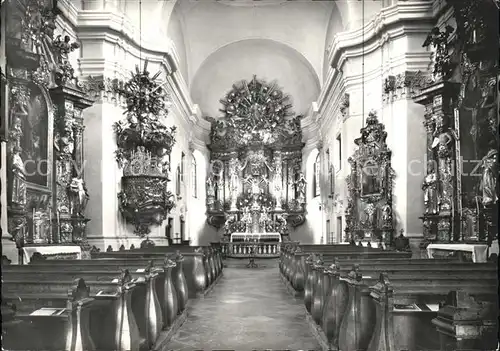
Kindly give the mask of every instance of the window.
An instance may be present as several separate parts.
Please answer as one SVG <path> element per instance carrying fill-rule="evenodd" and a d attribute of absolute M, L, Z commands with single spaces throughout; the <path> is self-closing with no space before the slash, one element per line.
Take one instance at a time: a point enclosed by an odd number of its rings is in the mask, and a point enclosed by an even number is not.
<path fill-rule="evenodd" d="M 320 195 L 320 155 L 318 152 L 314 165 L 314 177 L 313 182 L 314 196 L 312 197 L 316 197 Z"/>
<path fill-rule="evenodd" d="M 343 238 L 342 227 L 342 217 L 340 216 L 338 217 L 337 218 L 337 238 Z"/>
<path fill-rule="evenodd" d="M 176 170 L 176 195 L 179 196 L 181 195 L 181 178 L 182 180 L 181 172 L 181 168 L 179 165 Z"/>
<path fill-rule="evenodd" d="M 192 155 L 191 168 L 191 178 L 192 192 L 192 196 L 195 198 L 197 198 L 197 164 L 194 155 Z"/>
<path fill-rule="evenodd" d="M 337 143 L 337 169 L 340 170 L 342 166 L 342 146 L 341 135 L 339 134 L 336 139 Z"/>
<path fill-rule="evenodd" d="M 171 239 L 173 224 L 173 218 L 171 217 L 168 218 L 167 226 L 165 228 L 165 236 L 169 239 Z"/>
<path fill-rule="evenodd" d="M 181 163 L 180 176 L 181 181 L 184 182 L 185 166 L 185 155 L 183 151 L 181 154 Z"/>
<path fill-rule="evenodd" d="M 179 244 L 182 243 L 183 239 L 184 241 L 186 236 L 185 229 L 185 221 L 183 217 L 181 217 L 180 220 L 180 231 Z"/>

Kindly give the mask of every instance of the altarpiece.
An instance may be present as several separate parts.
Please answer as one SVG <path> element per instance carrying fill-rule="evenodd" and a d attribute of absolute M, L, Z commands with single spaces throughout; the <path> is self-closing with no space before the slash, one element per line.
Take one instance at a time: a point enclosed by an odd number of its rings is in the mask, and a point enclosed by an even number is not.
<path fill-rule="evenodd" d="M 80 245 L 85 250 L 89 249 L 85 236 L 86 223 L 90 220 L 83 214 L 89 196 L 85 186 L 83 170 L 83 120 L 82 111 L 92 105 L 93 101 L 87 94 L 84 88 L 76 79 L 68 55 L 80 46 L 68 37 L 55 34 L 55 20 L 58 14 L 56 1 L 36 0 L 17 1 L 7 1 L 1 6 L 7 6 L 8 16 L 6 26 L 6 71 L 3 80 L 8 93 L 6 130 L 8 135 L 7 166 L 8 230 L 19 249 L 25 246 L 64 244 Z"/>
<path fill-rule="evenodd" d="M 210 151 L 211 155 L 210 173 L 207 180 L 207 203 L 208 223 L 219 228 L 223 227 L 226 237 L 235 232 L 248 233 L 278 233 L 288 236 L 289 226 L 297 226 L 305 222 L 306 179 L 301 171 L 303 143 L 300 122 L 301 117 L 293 115 L 290 98 L 279 89 L 275 83 L 268 83 L 255 77 L 251 80 L 234 84 L 232 90 L 221 100 L 223 116 L 219 119 L 207 118 L 212 122 Z"/>
<path fill-rule="evenodd" d="M 498 98 L 498 83 L 500 75 L 498 60 L 500 40 L 498 34 L 498 2 L 491 0 L 467 0 L 452 2 L 447 6 L 453 8 L 457 26 L 447 25 L 444 29 L 434 28 L 423 45 L 434 47 L 433 77 L 413 100 L 425 106 L 424 124 L 427 130 L 427 158 L 429 162 L 423 186 L 425 211 L 422 216 L 424 239 L 423 248 L 432 243 L 454 243 L 490 246 L 492 242 L 498 240 L 498 132 L 499 121 Z"/>
<path fill-rule="evenodd" d="M 386 143 L 387 133 L 383 124 L 379 122 L 375 112 L 370 112 L 366 120 L 366 125 L 360 130 L 361 136 L 354 141 L 358 148 L 348 160 L 351 167 L 351 172 L 346 181 L 348 192 L 346 215 L 346 237 L 344 241 L 375 243 L 381 247 L 390 247 L 393 243 L 394 222 L 393 217 L 392 196 L 394 172 L 391 166 L 391 158 L 392 154 Z"/>

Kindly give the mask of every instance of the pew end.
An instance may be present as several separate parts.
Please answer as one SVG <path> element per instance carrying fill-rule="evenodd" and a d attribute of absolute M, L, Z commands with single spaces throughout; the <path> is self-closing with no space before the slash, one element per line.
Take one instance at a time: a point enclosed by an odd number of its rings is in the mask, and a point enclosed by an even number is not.
<path fill-rule="evenodd" d="M 464 290 L 456 290 L 449 293 L 446 303 L 437 313 L 437 317 L 432 320 L 432 323 L 436 328 L 439 334 L 440 347 L 442 351 L 463 350 L 477 351 L 482 350 L 495 350 L 498 345 L 498 304 L 497 297 L 491 295 L 489 301 L 478 301 L 470 294 Z"/>
<path fill-rule="evenodd" d="M 94 343 L 90 335 L 89 312 L 95 300 L 89 296 L 89 288 L 83 279 L 75 279 L 72 286 L 65 295 L 55 295 L 51 297 L 47 296 L 43 299 L 46 306 L 50 306 L 52 301 L 60 307 L 42 307 L 28 313 L 29 306 L 34 306 L 32 302 L 20 309 L 16 308 L 24 303 L 22 298 L 17 295 L 17 304 L 13 304 L 13 308 L 16 312 L 15 316 L 7 326 L 2 325 L 3 339 L 3 348 L 11 350 L 64 350 L 68 351 L 79 350 L 95 350 Z M 32 300 L 36 299 L 37 294 L 39 298 L 41 293 L 33 293 Z M 11 297 L 4 298 L 12 301 Z M 24 312 L 17 313 L 18 309 Z"/>

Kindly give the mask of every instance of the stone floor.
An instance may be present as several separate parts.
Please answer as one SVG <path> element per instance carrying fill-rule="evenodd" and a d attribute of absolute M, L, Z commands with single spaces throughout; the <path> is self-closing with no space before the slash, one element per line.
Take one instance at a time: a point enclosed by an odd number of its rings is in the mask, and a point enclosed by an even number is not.
<path fill-rule="evenodd" d="M 163 350 L 264 350 L 268 349 L 277 350 L 321 350 L 320 346 L 311 333 L 305 317 L 302 301 L 296 300 L 288 294 L 280 278 L 276 260 L 258 261 L 259 267 L 254 269 L 245 268 L 246 261 L 228 261 L 223 276 L 211 292 L 203 299 L 192 301 L 188 311 L 188 319 Z"/>

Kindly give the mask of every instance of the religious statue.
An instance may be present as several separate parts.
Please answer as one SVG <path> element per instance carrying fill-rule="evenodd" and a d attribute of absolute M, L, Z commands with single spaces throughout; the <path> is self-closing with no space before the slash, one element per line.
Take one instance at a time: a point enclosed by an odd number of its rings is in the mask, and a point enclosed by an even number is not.
<path fill-rule="evenodd" d="M 492 205 L 498 201 L 497 187 L 498 175 L 498 150 L 492 148 L 482 160 L 482 168 L 483 168 L 481 184 L 482 196 L 482 202 L 484 206 Z"/>
<path fill-rule="evenodd" d="M 236 220 L 236 216 L 233 214 L 226 214 L 226 218 L 227 218 L 224 225 L 224 230 L 225 228 L 226 233 L 230 233 L 231 229 L 230 227 Z"/>
<path fill-rule="evenodd" d="M 242 165 L 240 162 L 237 158 L 232 158 L 229 163 L 230 183 L 232 189 L 237 188 L 239 185 L 239 175 L 241 171 L 243 171 L 246 167 L 248 161 L 246 160 Z"/>
<path fill-rule="evenodd" d="M 214 183 L 212 177 L 208 177 L 206 183 L 206 184 L 207 197 L 215 197 L 215 192 Z"/>
<path fill-rule="evenodd" d="M 74 70 L 71 65 L 69 61 L 69 53 L 80 47 L 79 43 L 70 43 L 71 39 L 69 36 L 65 35 L 63 40 L 60 34 L 52 41 L 52 46 L 56 55 L 57 64 L 56 73 L 57 78 L 63 82 L 74 77 Z"/>
<path fill-rule="evenodd" d="M 424 180 L 422 187 L 424 194 L 425 214 L 435 214 L 439 212 L 439 202 L 437 185 L 438 185 L 437 175 L 434 168 L 434 164 L 431 160 L 428 165 L 427 174 Z"/>
<path fill-rule="evenodd" d="M 12 169 L 12 188 L 10 191 L 10 198 L 11 202 L 21 206 L 25 205 L 26 199 L 26 170 L 24 162 L 21 156 L 20 136 L 22 135 L 22 131 L 21 120 L 19 116 L 15 116 L 12 130 L 10 132 L 11 145 L 10 150 L 11 155 L 10 162 Z"/>
<path fill-rule="evenodd" d="M 68 187 L 68 197 L 70 201 L 70 212 L 73 216 L 77 215 L 82 217 L 88 201 L 89 196 L 83 180 L 82 178 L 73 177 Z"/>
<path fill-rule="evenodd" d="M 57 141 L 58 141 L 57 145 L 56 145 L 60 152 L 62 153 L 71 155 L 73 153 L 74 149 L 74 142 L 73 129 L 72 120 L 68 120 L 66 121 L 65 122 L 64 127 L 60 134 L 58 136 Z"/>
<path fill-rule="evenodd" d="M 306 190 L 307 180 L 306 182 L 304 173 L 300 172 L 299 175 L 298 179 L 295 183 L 298 195 L 298 200 L 300 204 L 304 204 L 305 202 Z"/>
<path fill-rule="evenodd" d="M 277 222 L 281 224 L 280 225 L 282 229 L 286 229 L 287 227 L 287 214 L 283 213 L 284 214 L 278 214 L 276 217 Z"/>
<path fill-rule="evenodd" d="M 387 202 L 382 208 L 382 218 L 383 222 L 382 225 L 385 226 L 390 226 L 392 223 L 392 211 L 391 207 Z"/>
<path fill-rule="evenodd" d="M 261 227 L 263 232 L 266 232 L 266 225 L 270 220 L 269 214 L 268 212 L 268 208 L 264 207 L 262 210 L 259 220 L 260 227 Z"/>
<path fill-rule="evenodd" d="M 365 225 L 370 226 L 370 227 L 374 225 L 374 218 L 376 207 L 371 203 L 367 205 L 364 211 L 366 215 Z"/>
<path fill-rule="evenodd" d="M 243 210 L 243 215 L 241 220 L 246 226 L 246 232 L 250 232 L 252 221 L 252 215 L 249 208 L 247 207 L 246 206 Z"/>
<path fill-rule="evenodd" d="M 435 81 L 440 77 L 447 78 L 451 73 L 453 66 L 451 60 L 451 56 L 449 52 L 451 47 L 449 40 L 449 36 L 453 33 L 454 29 L 448 24 L 442 32 L 438 27 L 434 27 L 429 34 L 424 42 L 423 47 L 427 47 L 431 45 L 435 47 L 434 60 L 434 69 L 433 73 Z"/>

